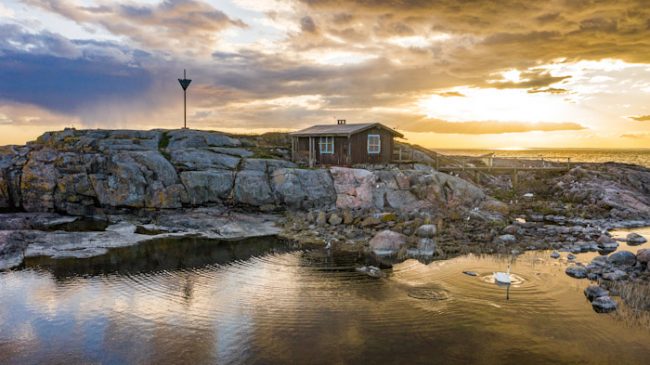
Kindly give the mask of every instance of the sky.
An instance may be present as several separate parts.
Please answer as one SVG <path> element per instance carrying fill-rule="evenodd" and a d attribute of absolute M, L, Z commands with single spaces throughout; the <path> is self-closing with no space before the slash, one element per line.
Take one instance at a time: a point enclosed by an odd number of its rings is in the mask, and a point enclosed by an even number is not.
<path fill-rule="evenodd" d="M 409 142 L 433 148 L 650 148 L 650 7 L 647 0 L 437 0 L 143 0 L 3 0 L 0 4 L 0 145 L 26 143 L 44 132 L 66 128 L 181 128 L 183 120 L 182 90 L 177 80 L 186 68 L 192 83 L 188 90 L 188 127 L 239 133 L 297 130 L 315 124 L 329 124 L 345 118 L 348 123 L 380 122 L 401 131 Z"/>

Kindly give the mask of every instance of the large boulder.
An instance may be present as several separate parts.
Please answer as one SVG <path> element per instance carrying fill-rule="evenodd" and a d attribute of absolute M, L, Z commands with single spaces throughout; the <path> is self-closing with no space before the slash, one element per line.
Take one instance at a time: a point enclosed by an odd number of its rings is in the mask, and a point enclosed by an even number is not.
<path fill-rule="evenodd" d="M 243 160 L 242 166 L 241 170 L 253 170 L 266 172 L 270 174 L 279 169 L 291 168 L 295 168 L 297 167 L 293 162 L 284 160 L 271 159 L 251 158 L 247 158 Z"/>
<path fill-rule="evenodd" d="M 183 171 L 219 169 L 226 169 L 233 170 L 237 168 L 240 162 L 240 158 L 235 156 L 213 152 L 209 150 L 199 149 L 185 149 L 175 150 L 171 149 L 170 157 L 171 161 L 178 170 Z"/>
<path fill-rule="evenodd" d="M 611 264 L 618 266 L 633 266 L 636 262 L 636 255 L 629 251 L 618 251 L 608 256 L 607 262 Z"/>
<path fill-rule="evenodd" d="M 23 167 L 20 186 L 23 208 L 28 211 L 50 211 L 54 209 L 54 190 L 57 184 L 59 177 L 59 173 L 55 167 L 54 162 L 58 156 L 57 152 L 49 148 L 46 148 L 30 153 L 29 160 Z"/>
<path fill-rule="evenodd" d="M 143 152 L 124 152 L 113 155 L 108 159 L 101 158 L 96 163 L 100 166 L 94 169 L 96 173 L 90 174 L 90 179 L 99 201 L 103 206 L 137 208 L 180 208 L 187 197 L 184 186 L 180 182 L 175 170 L 171 164 L 158 151 L 145 151 Z"/>
<path fill-rule="evenodd" d="M 28 147 L 8 146 L 0 146 L 0 208 L 21 208 L 20 183 L 23 166 L 27 161 L 27 155 L 29 151 Z"/>
<path fill-rule="evenodd" d="M 237 147 L 241 146 L 241 142 L 237 139 L 228 136 L 222 133 L 184 129 L 167 131 L 165 137 L 169 139 L 167 143 L 169 150 L 178 150 L 192 148 L 223 147 Z"/>
<path fill-rule="evenodd" d="M 0 271 L 12 268 L 21 264 L 24 257 L 24 250 L 28 243 L 29 238 L 25 237 L 25 233 L 18 231 L 0 231 Z"/>
<path fill-rule="evenodd" d="M 274 171 L 271 178 L 271 184 L 277 198 L 278 202 L 292 208 L 315 208 L 328 207 L 334 205 L 336 198 L 336 194 L 333 182 L 331 177 L 327 170 L 310 170 L 290 168 L 281 168 Z"/>
<path fill-rule="evenodd" d="M 637 253 L 636 258 L 638 262 L 648 264 L 650 261 L 650 249 L 646 249 L 641 249 L 637 251 Z"/>
<path fill-rule="evenodd" d="M 391 255 L 397 253 L 400 249 L 406 245 L 406 236 L 397 232 L 392 231 L 388 230 L 385 230 L 378 233 L 370 240 L 369 245 L 370 249 L 377 255 Z"/>
<path fill-rule="evenodd" d="M 265 172 L 253 170 L 245 170 L 237 173 L 234 188 L 234 196 L 235 202 L 247 205 L 256 206 L 261 206 L 275 203 L 274 196 L 271 189 L 267 175 Z"/>
<path fill-rule="evenodd" d="M 193 205 L 202 205 L 208 203 L 217 203 L 229 197 L 234 185 L 235 175 L 234 171 L 224 170 L 209 170 L 205 171 L 189 171 L 181 172 L 180 176 L 181 180 L 187 191 L 189 202 Z"/>
<path fill-rule="evenodd" d="M 344 209 L 369 208 L 391 208 L 401 210 L 414 210 L 432 207 L 438 205 L 463 205 L 469 207 L 479 207 L 487 198 L 481 189 L 462 179 L 432 170 L 425 170 L 419 171 L 413 170 L 405 171 L 401 170 L 373 171 L 340 167 L 331 167 L 330 171 L 332 175 L 337 195 L 337 208 Z"/>

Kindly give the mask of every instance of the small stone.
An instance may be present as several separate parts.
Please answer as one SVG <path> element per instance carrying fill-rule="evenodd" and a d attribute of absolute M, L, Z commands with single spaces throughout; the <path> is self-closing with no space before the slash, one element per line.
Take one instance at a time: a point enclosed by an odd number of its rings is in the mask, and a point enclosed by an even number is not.
<path fill-rule="evenodd" d="M 592 306 L 595 311 L 599 313 L 606 313 L 614 311 L 617 309 L 617 305 L 615 301 L 610 298 L 612 297 L 606 296 L 602 296 L 597 298 L 592 301 Z"/>
<path fill-rule="evenodd" d="M 553 251 L 550 255 L 551 258 L 556 259 L 560 258 L 560 256 L 561 256 L 559 252 L 555 251 Z"/>
<path fill-rule="evenodd" d="M 572 254 L 568 254 L 567 256 L 567 260 L 572 261 L 576 259 L 576 256 Z"/>
<path fill-rule="evenodd" d="M 597 298 L 610 295 L 608 294 L 610 293 L 606 290 L 597 285 L 589 285 L 584 291 L 585 296 L 587 297 L 589 301 L 592 301 Z"/>
<path fill-rule="evenodd" d="M 382 278 L 386 276 L 386 274 L 377 267 L 373 266 L 364 266 L 354 269 L 358 272 L 363 273 L 370 277 L 375 278 Z"/>
<path fill-rule="evenodd" d="M 615 249 L 617 248 L 619 244 L 612 238 L 610 236 L 606 235 L 603 234 L 598 238 L 597 243 L 600 249 Z"/>
<path fill-rule="evenodd" d="M 354 221 L 354 217 L 352 213 L 348 210 L 344 210 L 346 211 L 343 211 L 343 222 L 345 225 L 349 225 L 353 223 Z"/>
<path fill-rule="evenodd" d="M 603 273 L 602 276 L 603 280 L 618 281 L 627 278 L 628 274 L 624 271 L 616 269 L 612 272 Z"/>
<path fill-rule="evenodd" d="M 335 226 L 340 224 L 344 221 L 343 220 L 338 214 L 334 213 L 332 214 L 331 214 L 328 220 L 329 224 Z"/>
<path fill-rule="evenodd" d="M 631 233 L 627 235 L 626 240 L 628 244 L 629 245 L 639 245 L 647 242 L 646 238 L 636 233 Z"/>
<path fill-rule="evenodd" d="M 437 229 L 435 225 L 431 224 L 424 224 L 426 225 L 422 225 L 416 230 L 415 234 L 419 237 L 424 238 L 433 238 L 437 232 Z"/>
<path fill-rule="evenodd" d="M 577 265 L 573 265 L 566 268 L 565 273 L 570 276 L 575 278 L 582 279 L 587 277 L 588 272 L 586 268 L 582 266 Z"/>
<path fill-rule="evenodd" d="M 316 219 L 316 224 L 320 226 L 324 226 L 327 222 L 327 216 L 325 212 L 321 211 L 320 211 Z"/>
<path fill-rule="evenodd" d="M 498 236 L 495 241 L 499 244 L 513 244 L 517 241 L 515 236 L 510 234 L 506 234 L 504 235 Z"/>
<path fill-rule="evenodd" d="M 363 227 L 368 227 L 377 225 L 381 223 L 381 221 L 377 218 L 373 216 L 369 216 L 369 217 L 364 218 L 360 225 Z"/>
<path fill-rule="evenodd" d="M 476 277 L 477 275 L 478 277 L 478 273 L 477 273 L 473 271 L 463 271 L 463 274 L 470 276 Z"/>
<path fill-rule="evenodd" d="M 517 226 L 513 225 L 508 225 L 503 229 L 503 233 L 508 234 L 514 234 L 518 233 L 519 228 Z"/>

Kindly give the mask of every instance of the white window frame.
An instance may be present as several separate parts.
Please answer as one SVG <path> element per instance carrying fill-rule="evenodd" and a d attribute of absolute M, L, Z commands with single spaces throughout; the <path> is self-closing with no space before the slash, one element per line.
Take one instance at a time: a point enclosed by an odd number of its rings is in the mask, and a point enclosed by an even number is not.
<path fill-rule="evenodd" d="M 334 154 L 334 137 L 319 137 L 319 150 L 320 154 Z"/>
<path fill-rule="evenodd" d="M 368 154 L 380 154 L 381 152 L 381 136 L 378 134 L 368 134 L 367 145 L 367 150 Z M 377 139 L 377 143 L 372 143 L 371 145 L 371 141 L 372 137 Z"/>

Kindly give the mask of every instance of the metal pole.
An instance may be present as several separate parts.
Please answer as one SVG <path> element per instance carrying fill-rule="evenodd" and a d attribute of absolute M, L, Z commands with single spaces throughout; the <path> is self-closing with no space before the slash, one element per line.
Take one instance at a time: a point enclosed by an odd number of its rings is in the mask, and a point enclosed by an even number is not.
<path fill-rule="evenodd" d="M 184 90 L 184 129 L 188 128 L 187 127 L 186 120 L 186 90 Z"/>

